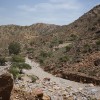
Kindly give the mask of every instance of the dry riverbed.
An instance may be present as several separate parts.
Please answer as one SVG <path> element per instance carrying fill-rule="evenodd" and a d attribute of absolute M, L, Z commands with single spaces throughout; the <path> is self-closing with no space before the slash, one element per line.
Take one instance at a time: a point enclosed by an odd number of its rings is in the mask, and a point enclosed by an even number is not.
<path fill-rule="evenodd" d="M 38 66 L 40 66 L 39 64 L 35 62 L 30 60 L 31 59 L 26 58 L 26 63 L 32 66 L 32 69 L 30 70 L 23 70 L 24 74 L 23 80 L 19 80 L 15 82 L 15 87 L 23 89 L 24 91 L 31 92 L 35 89 L 39 89 L 43 91 L 43 93 L 49 96 L 50 98 L 51 96 L 51 100 L 91 100 L 95 98 L 97 98 L 97 100 L 100 100 L 100 87 L 93 86 L 93 84 L 84 84 L 71 81 L 67 80 L 57 77 L 54 76 L 46 72 L 42 69 Z M 34 75 L 38 77 L 39 79 L 34 83 L 31 82 L 31 79 L 27 76 L 31 76 L 29 75 Z"/>

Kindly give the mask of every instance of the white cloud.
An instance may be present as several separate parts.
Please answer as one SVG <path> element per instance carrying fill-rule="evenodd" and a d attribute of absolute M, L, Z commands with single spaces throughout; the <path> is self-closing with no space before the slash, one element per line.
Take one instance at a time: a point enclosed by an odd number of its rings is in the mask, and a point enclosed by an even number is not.
<path fill-rule="evenodd" d="M 39 10 L 43 10 L 45 11 L 50 10 L 48 11 L 53 10 L 72 10 L 79 9 L 81 5 L 78 1 L 77 3 L 77 0 L 70 1 L 62 0 L 51 0 L 47 3 L 39 3 L 35 5 L 32 6 L 28 5 L 22 5 L 18 6 L 19 9 L 24 11 L 31 12 L 38 11 Z"/>

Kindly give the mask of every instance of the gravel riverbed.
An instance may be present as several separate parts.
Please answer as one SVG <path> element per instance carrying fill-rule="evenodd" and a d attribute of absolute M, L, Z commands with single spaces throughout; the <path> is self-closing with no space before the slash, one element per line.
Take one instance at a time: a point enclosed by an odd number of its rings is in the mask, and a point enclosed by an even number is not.
<path fill-rule="evenodd" d="M 33 92 L 31 91 L 37 88 L 42 90 L 44 94 L 46 94 L 51 97 L 51 100 L 91 100 L 96 98 L 96 100 L 100 100 L 100 87 L 95 86 L 92 84 L 84 84 L 80 83 L 67 80 L 57 77 L 54 76 L 46 72 L 42 69 L 42 67 L 41 69 L 39 64 L 27 58 L 26 59 L 26 63 L 30 65 L 31 67 L 32 65 L 32 69 L 30 70 L 24 70 L 24 72 L 25 76 L 23 80 L 18 80 L 15 84 L 15 86 L 24 90 L 28 92 Z M 34 83 L 32 83 L 30 79 L 26 78 L 30 75 L 34 75 L 38 77 L 40 79 L 38 80 Z M 47 81 L 49 80 L 44 80 L 45 78 L 49 78 L 51 80 Z"/>

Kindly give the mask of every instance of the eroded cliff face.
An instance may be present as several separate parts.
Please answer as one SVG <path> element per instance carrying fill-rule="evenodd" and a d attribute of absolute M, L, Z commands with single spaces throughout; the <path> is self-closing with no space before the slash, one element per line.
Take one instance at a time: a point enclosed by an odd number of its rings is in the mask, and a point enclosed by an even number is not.
<path fill-rule="evenodd" d="M 10 97 L 13 86 L 13 79 L 11 75 L 12 74 L 6 73 L 7 74 L 3 73 L 5 74 L 0 75 L 0 100 L 10 100 Z"/>

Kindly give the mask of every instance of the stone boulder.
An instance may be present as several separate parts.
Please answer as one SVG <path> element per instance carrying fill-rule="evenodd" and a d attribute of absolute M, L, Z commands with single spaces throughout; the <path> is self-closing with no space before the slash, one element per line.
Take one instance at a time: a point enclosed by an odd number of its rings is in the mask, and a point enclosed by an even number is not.
<path fill-rule="evenodd" d="M 43 95 L 43 91 L 39 88 L 38 89 L 34 89 L 33 93 L 35 94 L 36 99 L 39 98 L 37 99 L 42 100 Z"/>
<path fill-rule="evenodd" d="M 34 95 L 35 93 L 35 100 L 51 100 L 51 97 L 48 95 L 43 93 L 43 90 L 40 88 L 36 89 L 34 89 L 33 92 Z"/>
<path fill-rule="evenodd" d="M 11 75 L 12 74 L 7 73 L 5 74 L 0 75 L 0 100 L 9 100 L 10 98 L 11 93 L 13 86 L 13 79 Z"/>

